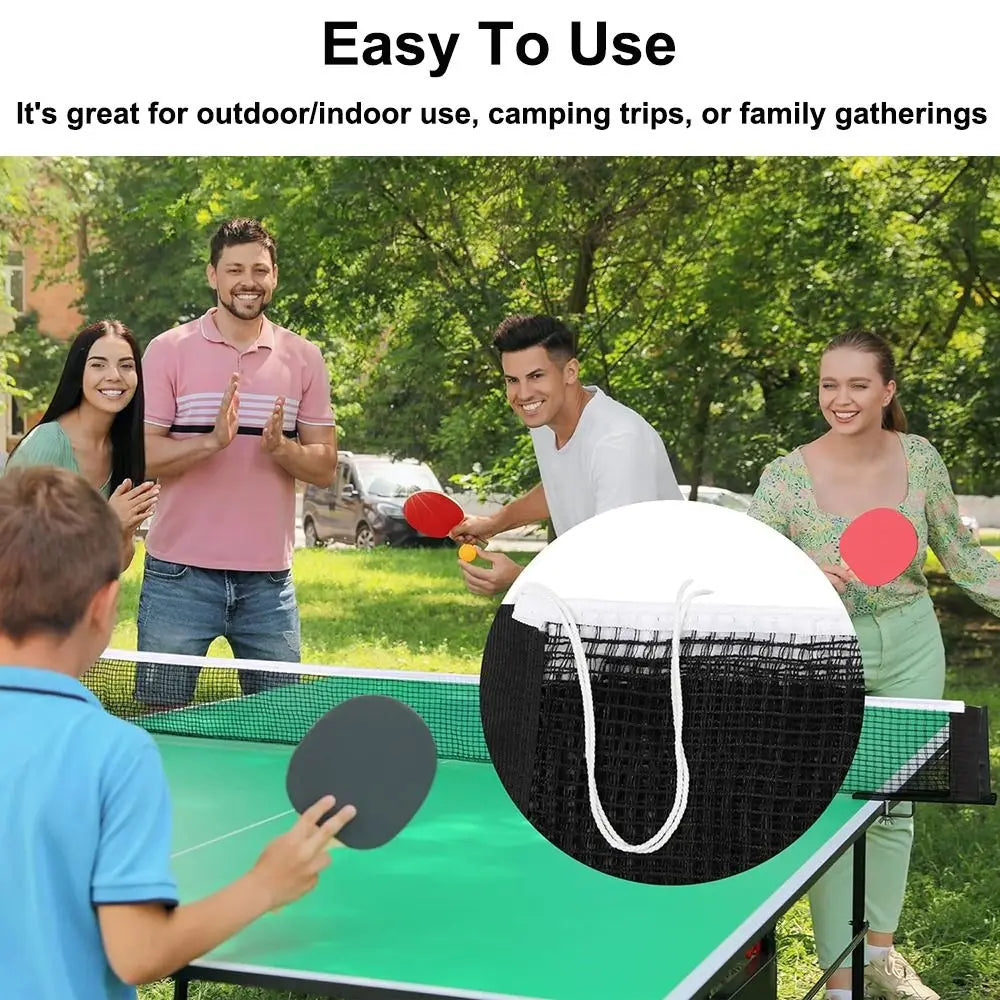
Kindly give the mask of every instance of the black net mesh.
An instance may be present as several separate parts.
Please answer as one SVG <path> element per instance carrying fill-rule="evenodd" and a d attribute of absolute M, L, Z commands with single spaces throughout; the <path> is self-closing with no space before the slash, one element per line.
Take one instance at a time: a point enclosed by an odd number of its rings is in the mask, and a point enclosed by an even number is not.
<path fill-rule="evenodd" d="M 569 641 L 553 626 L 547 635 L 513 620 L 510 605 L 499 611 L 485 651 L 481 683 L 484 727 L 492 758 L 509 794 L 534 827 L 560 849 L 591 867 L 619 877 L 646 882 L 678 884 L 725 878 L 769 859 L 802 834 L 825 809 L 848 773 L 861 733 L 865 695 L 857 637 L 684 636 L 680 651 L 684 746 L 690 772 L 690 791 L 684 819 L 668 844 L 652 854 L 625 853 L 607 843 L 593 820 L 588 789 L 581 695 Z M 641 638 L 628 629 L 580 629 L 589 669 L 596 727 L 596 783 L 608 820 L 626 842 L 637 844 L 653 836 L 665 821 L 676 794 L 676 771 L 669 677 L 671 646 L 669 638 Z"/>
<path fill-rule="evenodd" d="M 101 658 L 82 679 L 110 712 L 156 733 L 234 740 L 296 744 L 325 712 L 347 699 L 363 694 L 382 694 L 406 703 L 423 718 L 432 732 L 441 758 L 489 761 L 479 717 L 479 688 L 475 678 L 423 675 L 408 677 L 393 673 L 280 664 L 281 671 L 237 661 L 202 660 L 199 665 L 171 661 L 169 657 L 158 657 L 155 663 L 141 654 L 118 653 Z M 152 705 L 147 693 L 140 702 L 136 693 L 136 672 L 150 667 L 157 669 L 156 697 Z"/>
<path fill-rule="evenodd" d="M 890 799 L 987 805 L 995 805 L 997 797 L 991 790 L 988 708 L 963 705 L 952 710 L 949 703 L 934 707 L 899 705 L 873 698 L 866 708 L 861 744 L 842 788 L 857 798 Z"/>

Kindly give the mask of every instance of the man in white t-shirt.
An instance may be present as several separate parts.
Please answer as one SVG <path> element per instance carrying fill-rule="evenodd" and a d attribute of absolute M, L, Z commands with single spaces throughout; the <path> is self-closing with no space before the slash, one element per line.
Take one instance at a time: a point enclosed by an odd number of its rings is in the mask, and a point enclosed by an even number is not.
<path fill-rule="evenodd" d="M 450 534 L 457 541 L 484 540 L 513 528 L 550 519 L 557 536 L 600 512 L 638 502 L 658 500 L 683 500 L 664 445 L 658 433 L 636 412 L 610 398 L 597 387 L 580 384 L 575 335 L 560 321 L 550 316 L 510 316 L 498 326 L 492 343 L 500 355 L 509 405 L 529 429 L 542 483 L 491 515 L 466 517 Z M 489 596 L 507 591 L 522 569 L 504 554 L 480 549 L 480 558 L 490 563 L 489 569 L 459 561 L 468 591 Z"/>

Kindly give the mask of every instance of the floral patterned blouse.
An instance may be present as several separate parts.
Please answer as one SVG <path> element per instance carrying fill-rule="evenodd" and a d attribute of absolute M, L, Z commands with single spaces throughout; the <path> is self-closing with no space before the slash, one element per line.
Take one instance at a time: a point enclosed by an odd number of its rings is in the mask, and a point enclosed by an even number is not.
<path fill-rule="evenodd" d="M 936 449 L 925 438 L 910 434 L 901 434 L 908 475 L 908 491 L 903 503 L 896 508 L 912 522 L 918 534 L 918 552 L 911 564 L 895 581 L 877 588 L 851 581 L 841 597 L 851 617 L 881 613 L 909 603 L 927 593 L 927 581 L 922 571 L 929 546 L 952 580 L 983 608 L 1000 618 L 1000 561 L 976 543 L 961 521 L 946 466 Z M 766 465 L 749 512 L 751 516 L 789 537 L 820 566 L 840 563 L 839 538 L 852 519 L 821 510 L 816 502 L 812 482 L 800 448 Z"/>

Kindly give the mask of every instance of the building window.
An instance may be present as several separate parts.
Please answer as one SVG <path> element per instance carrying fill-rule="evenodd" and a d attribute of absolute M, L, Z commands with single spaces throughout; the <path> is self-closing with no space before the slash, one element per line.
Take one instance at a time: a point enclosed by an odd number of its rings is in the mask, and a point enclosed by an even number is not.
<path fill-rule="evenodd" d="M 18 315 L 22 314 L 26 311 L 25 290 L 25 274 L 23 256 L 21 252 L 13 251 L 8 253 L 5 264 L 0 271 L 0 278 L 3 293 L 8 302 Z"/>

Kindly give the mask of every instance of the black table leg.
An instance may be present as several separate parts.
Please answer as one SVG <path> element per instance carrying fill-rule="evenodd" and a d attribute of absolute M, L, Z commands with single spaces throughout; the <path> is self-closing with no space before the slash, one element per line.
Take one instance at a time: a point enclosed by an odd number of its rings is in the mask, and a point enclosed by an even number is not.
<path fill-rule="evenodd" d="M 852 914 L 852 931 L 855 936 L 861 934 L 865 931 L 866 863 L 866 836 L 862 835 L 855 843 L 853 850 L 853 891 Z M 864 970 L 866 954 L 866 944 L 863 937 L 852 955 L 852 997 L 861 998 L 864 994 Z"/>

